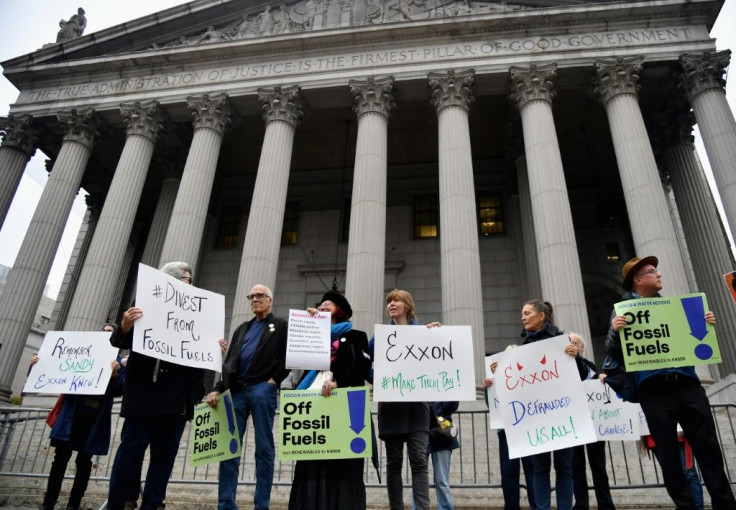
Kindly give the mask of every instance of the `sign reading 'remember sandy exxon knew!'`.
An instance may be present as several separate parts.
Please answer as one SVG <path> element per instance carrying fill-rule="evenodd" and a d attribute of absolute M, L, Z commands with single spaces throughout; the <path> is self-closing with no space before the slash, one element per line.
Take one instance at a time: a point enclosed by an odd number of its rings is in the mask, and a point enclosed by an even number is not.
<path fill-rule="evenodd" d="M 430 328 L 419 326 L 375 325 L 374 388 L 374 401 L 475 401 L 475 378 L 471 326 L 445 326 Z"/>
<path fill-rule="evenodd" d="M 222 357 L 218 340 L 224 336 L 224 296 L 188 284 L 146 265 L 139 264 L 137 283 L 136 306 L 142 309 L 144 315 L 136 321 L 134 330 L 133 351 L 149 356 L 181 365 L 208 369 L 218 372 L 222 369 Z"/>
<path fill-rule="evenodd" d="M 705 314 L 708 309 L 707 300 L 703 292 L 687 295 L 636 299 L 615 303 L 615 312 L 626 317 L 626 325 L 618 332 L 627 371 L 636 371 L 704 364 L 714 364 L 722 362 L 716 337 L 715 328 L 706 322 Z"/>
<path fill-rule="evenodd" d="M 104 394 L 112 374 L 111 362 L 116 359 L 118 349 L 111 346 L 109 340 L 111 332 L 92 332 L 48 331 L 38 352 L 38 361 L 31 369 L 23 390 L 28 393 L 79 394 Z"/>

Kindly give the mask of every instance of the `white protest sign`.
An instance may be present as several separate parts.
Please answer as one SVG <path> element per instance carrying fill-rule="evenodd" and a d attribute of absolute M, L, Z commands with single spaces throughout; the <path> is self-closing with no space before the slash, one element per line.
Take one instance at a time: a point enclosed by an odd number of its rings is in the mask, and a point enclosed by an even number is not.
<path fill-rule="evenodd" d="M 617 395 L 609 386 L 602 383 L 597 379 L 591 379 L 582 382 L 586 397 L 587 403 L 595 429 L 597 439 L 602 441 L 623 440 L 638 440 L 640 435 L 639 418 L 639 406 L 622 400 Z"/>
<path fill-rule="evenodd" d="M 643 411 L 639 404 L 634 404 L 638 407 L 639 430 L 640 436 L 645 436 L 650 435 L 649 426 Z"/>
<path fill-rule="evenodd" d="M 307 311 L 290 309 L 289 314 L 287 344 L 285 363 L 286 369 L 321 370 L 330 370 L 330 326 L 331 313 L 319 312 L 313 316 Z"/>
<path fill-rule="evenodd" d="M 596 441 L 595 432 L 586 403 L 586 398 L 574 358 L 563 352 L 569 340 L 565 334 L 556 337 L 524 345 L 505 353 L 495 372 L 495 385 L 501 405 L 501 410 L 509 447 L 509 458 L 515 458 L 551 451 Z"/>
<path fill-rule="evenodd" d="M 54 393 L 96 395 L 105 393 L 112 371 L 111 362 L 117 358 L 118 349 L 109 345 L 110 332 L 92 332 L 48 331 L 38 352 L 39 360 L 31 369 L 22 392 L 35 393 Z"/>
<path fill-rule="evenodd" d="M 444 326 L 432 328 L 420 326 L 375 325 L 374 388 L 374 401 L 475 401 L 475 380 L 471 326 Z"/>
<path fill-rule="evenodd" d="M 489 413 L 489 429 L 504 429 L 503 421 L 500 410 L 500 402 L 495 388 L 495 375 L 490 371 L 490 366 L 493 361 L 497 361 L 501 357 L 502 353 L 501 353 L 485 357 L 485 370 L 486 378 L 491 378 L 494 382 L 490 387 L 486 388 L 487 394 Z"/>
<path fill-rule="evenodd" d="M 222 369 L 222 357 L 218 340 L 224 336 L 224 296 L 188 284 L 146 265 L 139 264 L 137 283 L 136 306 L 143 310 L 143 316 L 135 322 L 133 345 L 133 351 L 152 357 L 181 365 L 208 369 L 218 372 Z"/>

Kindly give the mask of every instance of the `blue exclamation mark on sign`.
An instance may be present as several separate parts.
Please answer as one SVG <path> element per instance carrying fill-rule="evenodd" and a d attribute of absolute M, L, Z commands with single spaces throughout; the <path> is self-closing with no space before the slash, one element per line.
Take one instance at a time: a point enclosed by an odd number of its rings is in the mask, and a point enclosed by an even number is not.
<path fill-rule="evenodd" d="M 223 401 L 225 406 L 227 419 L 228 423 L 228 430 L 232 436 L 235 434 L 236 424 L 234 415 L 233 410 L 233 406 L 230 395 L 223 395 Z M 231 440 L 229 445 L 231 453 L 235 454 L 238 449 L 238 440 L 234 436 Z"/>
<path fill-rule="evenodd" d="M 711 346 L 701 341 L 709 334 L 704 316 L 705 314 L 704 304 L 702 296 L 693 296 L 680 299 L 690 328 L 690 334 L 700 342 L 694 349 L 694 353 L 699 359 L 704 360 L 710 359 L 713 354 L 713 350 Z"/>
<path fill-rule="evenodd" d="M 349 426 L 356 434 L 360 434 L 362 430 L 366 427 L 365 420 L 366 390 L 347 391 L 347 396 L 350 422 Z M 357 437 L 351 440 L 350 447 L 353 452 L 357 454 L 361 453 L 366 450 L 366 443 L 364 439 Z"/>

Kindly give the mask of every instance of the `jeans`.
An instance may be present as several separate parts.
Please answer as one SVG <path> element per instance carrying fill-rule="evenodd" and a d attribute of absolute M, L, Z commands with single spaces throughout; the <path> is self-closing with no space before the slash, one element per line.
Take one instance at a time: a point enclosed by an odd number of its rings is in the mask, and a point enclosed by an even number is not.
<path fill-rule="evenodd" d="M 438 510 L 454 510 L 452 495 L 450 491 L 449 478 L 450 467 L 452 450 L 440 450 L 431 453 L 430 456 L 432 460 L 434 482 L 436 487 L 436 491 Z M 412 496 L 412 509 L 416 510 L 416 504 Z"/>
<path fill-rule="evenodd" d="M 52 509 L 57 502 L 67 465 L 72 455 L 73 451 L 69 443 L 65 442 L 56 445 L 54 457 L 51 468 L 43 505 Z M 82 499 L 87 488 L 91 472 L 92 464 L 92 454 L 82 451 L 78 451 L 76 458 L 76 471 L 67 506 L 74 508 L 79 507 Z"/>
<path fill-rule="evenodd" d="M 277 386 L 267 382 L 261 382 L 232 392 L 232 398 L 241 444 L 244 433 L 248 416 L 251 416 L 255 433 L 255 448 L 256 484 L 254 498 L 254 510 L 269 510 L 270 498 L 273 479 L 275 451 L 273 437 L 273 428 L 277 397 Z M 237 510 L 236 495 L 240 463 L 240 457 L 220 462 L 218 482 L 218 510 Z"/>
<path fill-rule="evenodd" d="M 553 455 L 556 480 L 555 486 L 557 506 L 558 510 L 572 510 L 573 490 L 572 463 L 573 459 L 573 448 L 566 448 L 549 453 L 549 452 L 534 455 L 534 473 L 533 478 L 534 494 L 538 510 L 550 510 L 551 502 L 551 489 L 550 480 L 551 464 Z"/>
<path fill-rule="evenodd" d="M 146 449 L 150 447 L 150 458 L 140 510 L 155 510 L 164 502 L 168 482 L 171 475 L 186 421 L 184 415 L 149 415 L 129 417 L 125 419 L 121 435 L 121 441 L 117 451 L 111 472 L 108 500 L 108 510 L 122 510 L 126 502 L 139 493 L 142 466 Z"/>
<path fill-rule="evenodd" d="M 523 468 L 526 486 L 527 497 L 530 510 L 537 510 L 536 502 L 534 494 L 533 479 L 534 462 L 532 456 L 513 459 L 509 459 L 508 445 L 505 432 L 504 430 L 499 430 L 498 434 L 499 446 L 499 461 L 500 467 L 502 488 L 504 499 L 504 510 L 520 510 L 520 470 Z"/>
<path fill-rule="evenodd" d="M 700 477 L 698 473 L 693 458 L 693 463 L 689 468 L 687 467 L 686 448 L 684 442 L 680 442 L 680 455 L 683 472 L 689 484 L 695 505 L 698 510 L 704 510 L 704 506 L 703 491 Z"/>
<path fill-rule="evenodd" d="M 429 510 L 429 487 L 427 454 L 426 454 L 429 435 L 426 431 L 403 434 L 397 434 L 388 436 L 384 438 L 386 448 L 387 470 L 387 479 L 386 479 L 390 510 L 404 510 L 403 499 L 403 483 L 401 474 L 403 459 L 403 444 L 406 443 L 408 456 L 412 474 L 412 490 L 413 498 L 419 510 Z"/>

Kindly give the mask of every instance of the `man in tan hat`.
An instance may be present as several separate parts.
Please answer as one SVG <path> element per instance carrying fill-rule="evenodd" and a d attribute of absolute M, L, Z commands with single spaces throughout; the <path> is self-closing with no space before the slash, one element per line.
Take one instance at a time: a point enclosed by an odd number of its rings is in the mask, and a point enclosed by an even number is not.
<path fill-rule="evenodd" d="M 692 366 L 632 372 L 642 408 L 652 436 L 657 446 L 657 456 L 661 466 L 665 485 L 670 496 L 679 509 L 696 509 L 695 504 L 681 466 L 677 429 L 678 422 L 690 440 L 715 510 L 726 509 L 736 509 L 736 502 L 726 474 L 708 399 Z M 662 289 L 661 274 L 657 268 L 658 260 L 654 255 L 642 258 L 633 258 L 625 264 L 622 271 L 625 293 L 622 300 L 656 297 Z M 627 323 L 624 315 L 613 315 L 606 341 L 607 354 L 623 365 L 622 347 L 618 333 Z M 715 315 L 709 311 L 704 315 L 707 322 L 715 326 Z"/>

